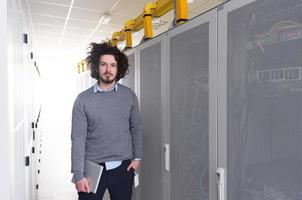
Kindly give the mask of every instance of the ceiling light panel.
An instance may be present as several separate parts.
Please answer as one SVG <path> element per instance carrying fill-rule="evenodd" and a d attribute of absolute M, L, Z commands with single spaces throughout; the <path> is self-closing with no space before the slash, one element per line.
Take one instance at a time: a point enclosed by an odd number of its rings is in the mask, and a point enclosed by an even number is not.
<path fill-rule="evenodd" d="M 103 15 L 105 16 L 101 16 L 103 17 L 102 24 L 109 24 L 110 20 L 111 20 L 111 16 L 107 15 Z"/>

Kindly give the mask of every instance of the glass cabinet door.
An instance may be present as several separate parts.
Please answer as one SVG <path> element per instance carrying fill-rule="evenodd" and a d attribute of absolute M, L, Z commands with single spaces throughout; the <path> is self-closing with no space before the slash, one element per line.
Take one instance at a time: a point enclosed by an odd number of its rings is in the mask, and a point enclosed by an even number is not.
<path fill-rule="evenodd" d="M 302 122 L 302 42 L 302 0 L 258 0 L 254 1 L 248 0 L 231 0 L 218 13 L 219 48 L 219 105 L 219 166 L 226 168 L 226 191 L 228 200 L 302 200 Z"/>

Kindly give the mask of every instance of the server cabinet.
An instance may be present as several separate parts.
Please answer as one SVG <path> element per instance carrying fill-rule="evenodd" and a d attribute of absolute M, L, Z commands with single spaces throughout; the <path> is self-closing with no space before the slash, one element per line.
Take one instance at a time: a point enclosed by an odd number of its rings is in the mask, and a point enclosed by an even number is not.
<path fill-rule="evenodd" d="M 274 199 L 287 200 L 295 200 L 302 199 L 302 121 L 302 84 L 301 80 L 302 64 L 302 0 L 296 0 L 243 0 L 232 0 L 223 6 L 218 14 L 219 48 L 219 132 L 219 166 L 226 169 L 226 196 L 228 200 L 270 200 Z"/>
<path fill-rule="evenodd" d="M 163 199 L 163 186 L 162 163 L 162 146 L 163 144 L 162 139 L 163 135 L 162 130 L 162 122 L 161 83 L 161 74 L 163 58 L 162 54 L 164 49 L 163 44 L 163 35 L 143 44 L 139 48 L 139 64 L 140 90 L 140 106 L 142 118 L 143 142 L 143 163 L 142 161 L 140 180 L 142 186 L 140 189 L 141 199 L 148 200 L 158 199 L 159 200 Z"/>
<path fill-rule="evenodd" d="M 211 200 L 216 198 L 215 176 L 216 164 L 216 96 L 217 45 L 217 10 L 215 9 L 203 15 L 193 19 L 186 23 L 168 32 L 167 40 L 168 46 L 168 70 L 167 74 L 168 94 L 167 108 L 168 126 L 167 130 L 168 136 L 168 143 L 166 147 L 171 153 L 166 155 L 166 164 L 165 168 L 168 173 L 167 199 L 176 200 L 187 200 L 191 199 L 206 200 Z"/>

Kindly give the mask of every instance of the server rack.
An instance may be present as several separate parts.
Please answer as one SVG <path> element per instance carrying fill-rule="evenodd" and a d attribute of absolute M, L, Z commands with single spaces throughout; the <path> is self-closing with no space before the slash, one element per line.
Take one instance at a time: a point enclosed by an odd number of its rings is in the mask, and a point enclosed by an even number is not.
<path fill-rule="evenodd" d="M 302 1 L 289 0 L 243 1 L 233 0 L 221 7 L 218 13 L 219 47 L 219 105 L 219 146 L 219 165 L 227 170 L 225 193 L 228 200 L 246 200 L 259 199 L 263 200 L 278 199 L 298 200 L 302 198 L 301 189 L 302 152 L 301 121 L 302 98 L 301 91 L 302 84 L 301 80 L 302 52 Z"/>
<path fill-rule="evenodd" d="M 161 171 L 154 176 L 161 186 L 156 192 L 164 195 L 154 197 L 160 199 L 187 199 L 270 200 L 274 199 L 289 200 L 297 200 L 302 198 L 302 128 L 301 124 L 302 112 L 302 71 L 302 0 L 232 0 L 158 37 L 139 46 L 137 73 L 137 83 L 143 117 L 147 119 L 156 115 L 156 121 L 160 115 L 154 104 L 161 108 L 161 123 L 145 124 L 144 138 L 147 133 L 147 142 L 157 140 L 151 137 L 161 137 L 161 142 L 147 144 L 147 155 L 142 162 L 152 157 L 152 147 L 156 148 L 162 143 L 161 155 L 156 151 L 157 159 L 161 159 Z M 148 199 L 147 193 L 156 181 L 146 182 L 141 182 L 141 199 Z M 152 135 L 155 125 L 161 126 L 161 136 Z M 159 58 L 161 71 L 152 69 L 152 64 L 156 63 Z M 161 43 L 161 49 L 156 49 L 157 43 Z M 155 161 L 155 168 L 160 169 Z M 145 79 L 147 72 L 149 77 Z M 224 174 L 224 180 L 220 178 Z M 159 93 L 161 100 L 159 104 Z"/>

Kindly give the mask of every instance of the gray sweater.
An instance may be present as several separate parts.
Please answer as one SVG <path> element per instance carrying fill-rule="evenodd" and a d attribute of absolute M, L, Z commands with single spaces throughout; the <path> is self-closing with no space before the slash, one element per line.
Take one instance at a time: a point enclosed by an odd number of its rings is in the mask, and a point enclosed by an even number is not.
<path fill-rule="evenodd" d="M 71 133 L 72 147 L 71 151 L 72 167 L 71 171 L 74 175 L 74 179 L 77 181 L 83 178 L 84 164 L 84 160 L 89 160 L 97 163 L 101 163 L 111 161 L 123 160 L 137 158 L 142 159 L 142 142 L 141 119 L 139 112 L 138 100 L 134 92 L 129 88 L 118 83 L 118 89 L 106 92 L 96 93 L 93 92 L 94 87 L 92 87 L 79 94 L 76 99 L 73 107 L 72 116 L 72 129 Z"/>

